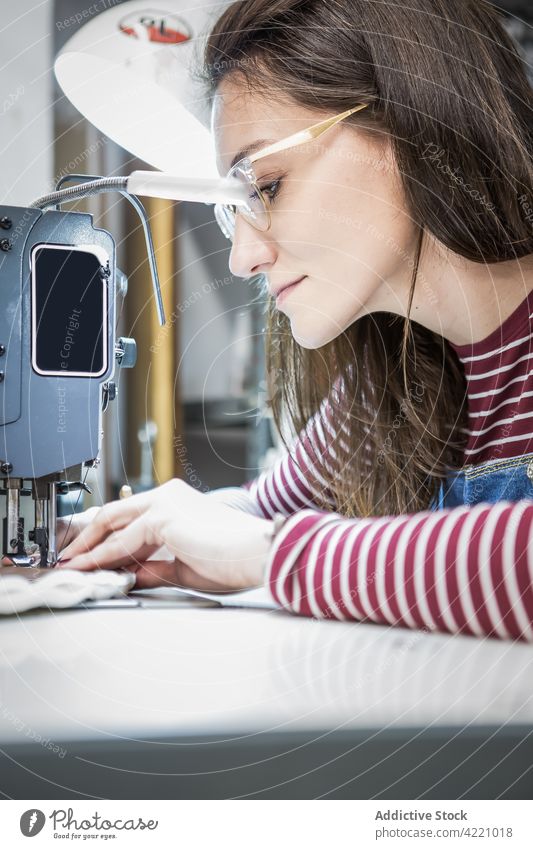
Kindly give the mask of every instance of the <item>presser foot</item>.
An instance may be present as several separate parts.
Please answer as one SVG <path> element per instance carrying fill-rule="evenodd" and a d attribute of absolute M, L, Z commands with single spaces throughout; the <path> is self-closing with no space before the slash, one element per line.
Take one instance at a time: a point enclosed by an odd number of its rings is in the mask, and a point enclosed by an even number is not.
<path fill-rule="evenodd" d="M 9 552 L 4 554 L 1 559 L 1 565 L 3 566 L 40 568 L 41 570 L 48 569 L 55 567 L 57 561 L 51 563 L 47 563 L 47 549 L 45 549 L 44 559 L 42 549 L 37 545 L 30 546 L 28 550 L 21 552 Z"/>
<path fill-rule="evenodd" d="M 24 554 L 3 554 L 2 562 L 8 561 L 7 565 L 12 565 L 18 567 L 33 567 L 38 565 L 38 559 L 34 555 Z"/>

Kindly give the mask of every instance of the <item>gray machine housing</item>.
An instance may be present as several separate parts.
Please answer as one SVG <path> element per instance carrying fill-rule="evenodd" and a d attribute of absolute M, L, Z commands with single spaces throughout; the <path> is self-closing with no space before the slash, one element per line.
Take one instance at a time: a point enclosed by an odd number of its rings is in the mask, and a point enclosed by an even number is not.
<path fill-rule="evenodd" d="M 0 230 L 0 294 L 2 308 L 0 312 L 0 400 L 0 478 L 38 479 L 53 474 L 64 476 L 69 468 L 92 462 L 97 458 L 101 441 L 101 420 L 103 388 L 113 375 L 115 362 L 115 245 L 112 237 L 107 231 L 93 227 L 92 216 L 86 213 L 51 211 L 6 206 L 0 208 L 0 221 L 11 222 L 9 229 Z M 38 374 L 32 366 L 32 295 L 30 258 L 33 247 L 39 244 L 72 246 L 95 245 L 102 249 L 109 259 L 108 268 L 103 271 L 107 289 L 107 327 L 103 337 L 107 346 L 106 371 L 98 377 L 69 375 L 53 376 Z M 57 345 L 59 340 L 55 339 L 50 343 Z"/>

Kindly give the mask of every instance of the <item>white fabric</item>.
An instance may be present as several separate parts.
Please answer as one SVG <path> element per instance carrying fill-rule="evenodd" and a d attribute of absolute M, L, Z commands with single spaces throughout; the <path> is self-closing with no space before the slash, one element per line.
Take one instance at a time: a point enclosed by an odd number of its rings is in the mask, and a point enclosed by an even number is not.
<path fill-rule="evenodd" d="M 20 575 L 8 574 L 3 575 L 0 568 L 0 615 L 19 613 L 39 607 L 56 608 L 68 608 L 88 599 L 105 599 L 127 593 L 135 583 L 135 574 L 126 571 L 120 572 L 101 570 L 88 572 L 66 569 L 51 569 L 48 574 L 41 574 L 37 577 L 25 576 L 22 566 Z"/>

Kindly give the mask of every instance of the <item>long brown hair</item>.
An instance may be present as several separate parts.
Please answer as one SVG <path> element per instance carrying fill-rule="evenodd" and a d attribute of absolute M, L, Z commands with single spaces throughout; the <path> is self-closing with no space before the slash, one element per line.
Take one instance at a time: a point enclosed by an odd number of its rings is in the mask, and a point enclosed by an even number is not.
<path fill-rule="evenodd" d="M 421 233 L 414 261 L 407 319 L 381 312 L 358 319 L 333 341 L 315 351 L 302 348 L 293 340 L 288 319 L 269 302 L 266 351 L 274 418 L 280 430 L 287 419 L 298 433 L 327 397 L 330 414 L 324 428 L 332 450 L 315 458 L 325 482 L 323 500 L 345 516 L 387 515 L 418 511 L 431 505 L 448 470 L 462 466 L 466 409 L 464 373 L 453 349 L 445 339 L 409 318 L 425 230 L 455 253 L 477 263 L 493 263 L 533 254 L 533 230 L 524 211 L 533 202 L 532 91 L 513 41 L 505 31 L 499 12 L 484 0 L 410 0 L 409 4 L 358 0 L 239 0 L 225 10 L 212 29 L 206 47 L 204 72 L 213 92 L 227 74 L 241 73 L 249 85 L 265 92 L 280 90 L 302 106 L 338 113 L 363 101 L 371 105 L 348 120 L 363 132 L 390 138 L 409 213 Z"/>

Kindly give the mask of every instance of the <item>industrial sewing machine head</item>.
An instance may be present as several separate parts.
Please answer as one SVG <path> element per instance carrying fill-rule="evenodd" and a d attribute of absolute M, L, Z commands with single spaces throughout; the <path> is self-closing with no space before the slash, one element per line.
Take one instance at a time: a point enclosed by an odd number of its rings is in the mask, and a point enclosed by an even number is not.
<path fill-rule="evenodd" d="M 100 192 L 118 191 L 130 201 L 141 217 L 160 324 L 165 320 L 149 224 L 138 194 L 194 201 L 246 203 L 247 187 L 234 180 L 188 179 L 155 172 L 136 172 L 127 177 L 103 178 L 73 175 L 61 179 L 55 192 L 37 200 L 30 208 L 0 206 L 0 491 L 5 497 L 2 558 L 16 566 L 54 566 L 58 555 L 56 539 L 57 495 L 85 487 L 86 470 L 98 463 L 102 431 L 102 413 L 117 392 L 113 379 L 115 366 L 130 367 L 136 363 L 135 340 L 115 337 L 116 296 L 126 294 L 127 280 L 116 268 L 114 239 L 108 232 L 94 227 L 90 214 L 62 211 L 58 204 Z M 34 503 L 35 527 L 26 530 L 21 513 L 21 497 L 31 496 Z M 65 181 L 79 183 L 71 188 L 60 189 Z"/>
<path fill-rule="evenodd" d="M 56 531 L 56 501 L 58 493 L 83 487 L 86 468 L 97 463 L 101 436 L 101 412 L 114 396 L 113 376 L 116 363 L 133 366 L 135 358 L 134 340 L 115 340 L 115 307 L 117 284 L 114 241 L 109 233 L 94 227 L 89 214 L 0 206 L 0 481 L 6 501 L 3 523 L 3 555 L 15 565 L 53 566 L 57 560 Z M 35 526 L 26 531 L 21 514 L 21 497 L 28 495 L 34 500 Z"/>

